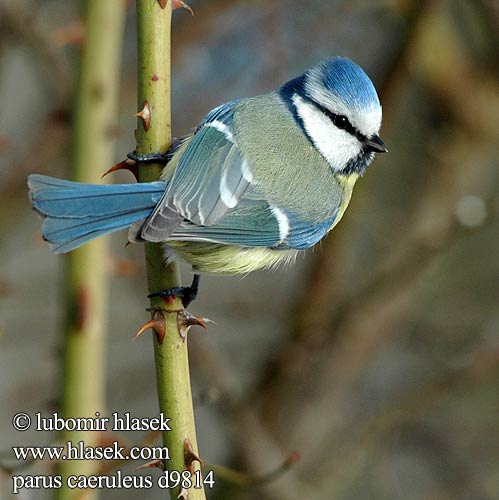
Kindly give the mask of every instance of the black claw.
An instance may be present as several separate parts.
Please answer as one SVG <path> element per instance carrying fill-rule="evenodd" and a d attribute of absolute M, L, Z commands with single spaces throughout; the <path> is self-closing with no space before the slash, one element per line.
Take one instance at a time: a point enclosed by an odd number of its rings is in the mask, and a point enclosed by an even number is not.
<path fill-rule="evenodd" d="M 155 163 L 159 163 L 166 164 L 170 160 L 171 154 L 167 152 L 138 153 L 134 150 L 133 152 L 127 154 L 127 158 L 128 158 L 137 162 Z"/>
<path fill-rule="evenodd" d="M 199 287 L 200 276 L 198 274 L 194 274 L 193 280 L 191 286 L 187 287 L 177 287 L 164 290 L 147 295 L 148 298 L 155 297 L 167 297 L 172 296 L 181 298 L 184 308 L 187 308 L 192 301 L 194 301 L 197 296 Z"/>

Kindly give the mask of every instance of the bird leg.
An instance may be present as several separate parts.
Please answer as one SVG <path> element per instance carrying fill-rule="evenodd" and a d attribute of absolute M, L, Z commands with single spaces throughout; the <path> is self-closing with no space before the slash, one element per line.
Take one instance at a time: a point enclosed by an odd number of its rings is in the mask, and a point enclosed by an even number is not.
<path fill-rule="evenodd" d="M 197 296 L 199 287 L 200 275 L 198 274 L 194 274 L 193 279 L 191 286 L 185 287 L 176 287 L 149 294 L 147 298 L 156 297 L 177 297 L 181 298 L 184 308 L 188 307 L 188 306 Z"/>

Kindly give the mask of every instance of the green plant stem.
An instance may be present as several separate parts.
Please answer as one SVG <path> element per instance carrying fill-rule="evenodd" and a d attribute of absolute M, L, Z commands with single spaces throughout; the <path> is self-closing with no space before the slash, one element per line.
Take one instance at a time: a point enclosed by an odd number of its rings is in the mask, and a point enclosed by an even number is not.
<path fill-rule="evenodd" d="M 112 164 L 118 103 L 117 94 L 126 4 L 123 0 L 87 0 L 86 5 L 86 36 L 82 55 L 77 92 L 75 97 L 72 154 L 72 179 L 82 182 L 99 182 L 105 167 Z M 107 238 L 100 238 L 69 254 L 66 261 L 65 274 L 66 313 L 64 338 L 62 404 L 63 417 L 95 417 L 95 412 L 103 413 L 105 409 L 105 386 L 104 363 L 108 282 L 107 268 L 109 261 Z M 63 477 L 63 485 L 67 476 L 95 473 L 98 461 L 62 461 L 59 472 Z M 97 498 L 98 490 L 75 490 L 63 486 L 56 494 L 59 499 L 79 498 L 85 500 Z M 94 432 L 67 432 L 62 435 L 63 442 L 84 440 L 86 446 L 96 446 L 99 435 Z"/>
<path fill-rule="evenodd" d="M 169 0 L 163 10 L 157 0 L 137 0 L 138 62 L 138 108 L 142 109 L 146 100 L 150 108 L 150 125 L 147 131 L 143 119 L 139 118 L 137 132 L 137 150 L 142 153 L 167 150 L 171 142 L 170 79 L 170 44 L 172 4 Z M 152 298 L 151 303 L 151 310 L 161 309 L 165 317 L 166 333 L 163 342 L 159 343 L 157 336 L 153 334 L 159 406 L 161 412 L 171 419 L 171 431 L 163 431 L 163 443 L 169 449 L 170 459 L 163 464 L 170 471 L 182 471 L 186 469 L 184 458 L 184 443 L 186 438 L 190 440 L 193 449 L 197 454 L 197 447 L 190 381 L 187 342 L 181 340 L 177 318 L 182 306 L 179 298 L 168 304 L 160 298 Z M 181 285 L 178 264 L 170 264 L 165 267 L 163 253 L 159 244 L 145 243 L 145 250 L 149 293 Z M 157 180 L 162 170 L 162 165 L 158 164 L 139 165 L 139 177 L 141 182 Z M 205 499 L 203 489 L 190 489 L 189 500 Z M 171 498 L 177 498 L 180 492 L 180 487 L 170 491 Z"/>

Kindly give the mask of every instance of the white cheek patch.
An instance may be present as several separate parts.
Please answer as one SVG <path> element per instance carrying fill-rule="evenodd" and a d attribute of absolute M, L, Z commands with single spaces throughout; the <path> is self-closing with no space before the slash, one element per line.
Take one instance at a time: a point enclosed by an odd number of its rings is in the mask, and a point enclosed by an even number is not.
<path fill-rule="evenodd" d="M 317 149 L 328 162 L 334 171 L 340 171 L 344 168 L 350 160 L 356 157 L 360 152 L 362 147 L 358 139 L 349 133 L 336 127 L 326 115 L 319 110 L 312 104 L 307 102 L 296 93 L 292 98 L 298 114 L 302 120 L 306 131 Z"/>

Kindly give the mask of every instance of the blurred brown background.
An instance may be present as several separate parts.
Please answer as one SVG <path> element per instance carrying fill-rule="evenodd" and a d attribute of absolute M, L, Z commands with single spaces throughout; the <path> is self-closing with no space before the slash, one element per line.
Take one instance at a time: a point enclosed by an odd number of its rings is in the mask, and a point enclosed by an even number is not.
<path fill-rule="evenodd" d="M 385 112 L 381 134 L 391 153 L 378 158 L 358 184 L 345 219 L 324 241 L 290 268 L 253 274 L 244 278 L 208 277 L 202 280 L 200 298 L 189 309 L 217 321 L 208 332 L 191 330 L 190 344 L 199 445 L 204 462 L 224 465 L 258 476 L 276 469 L 296 449 L 301 461 L 276 479 L 243 487 L 217 477 L 217 488 L 207 496 L 214 499 L 344 500 L 357 499 L 491 500 L 499 497 L 499 258 L 499 169 L 498 2 L 483 0 L 308 0 L 191 0 L 196 16 L 176 10 L 173 27 L 173 134 L 182 135 L 195 126 L 209 109 L 222 102 L 271 90 L 323 58 L 338 54 L 351 57 L 364 67 L 377 86 Z M 55 436 L 14 432 L 10 422 L 15 412 L 56 411 L 58 398 L 62 257 L 52 255 L 40 239 L 40 221 L 31 210 L 26 195 L 26 175 L 35 172 L 67 177 L 71 106 L 80 44 L 84 36 L 80 3 L 57 0 L 0 0 L 0 348 L 0 464 L 8 457 L 11 445 L 47 445 Z M 135 330 L 147 319 L 143 255 L 140 245 L 124 248 L 126 233 L 114 234 L 109 264 L 113 271 L 108 346 L 108 409 L 144 416 L 157 414 L 154 367 L 149 339 L 130 342 Z M 135 12 L 131 1 L 126 27 L 116 161 L 134 147 L 136 100 Z M 7 498 L 11 483 L 8 472 L 0 473 L 0 498 Z M 139 491 L 140 497 L 164 498 L 162 491 Z M 49 473 L 49 462 L 30 468 L 31 473 Z M 120 490 L 119 499 L 137 498 L 137 492 Z M 130 183 L 132 177 L 120 172 L 112 181 Z M 35 491 L 21 498 L 50 498 L 45 492 Z M 101 498 L 117 498 L 116 492 L 101 492 Z M 123 469 L 135 475 L 134 464 Z"/>

